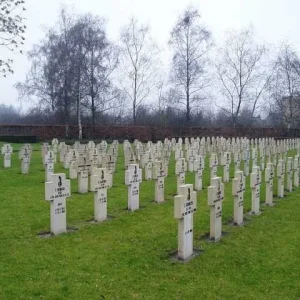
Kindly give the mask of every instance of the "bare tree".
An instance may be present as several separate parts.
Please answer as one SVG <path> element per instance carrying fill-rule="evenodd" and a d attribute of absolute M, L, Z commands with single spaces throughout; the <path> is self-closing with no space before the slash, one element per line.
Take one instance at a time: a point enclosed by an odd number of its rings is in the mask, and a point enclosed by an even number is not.
<path fill-rule="evenodd" d="M 238 119 L 242 109 L 247 107 L 251 112 L 251 119 L 253 119 L 259 106 L 259 102 L 266 91 L 268 83 L 272 73 L 267 65 L 267 53 L 268 51 L 266 47 L 255 43 L 253 30 L 251 28 L 238 32 L 232 31 L 228 37 L 223 48 L 219 49 L 220 60 L 216 66 L 221 86 L 221 91 L 224 98 L 224 104 L 218 105 L 230 116 L 233 127 L 238 124 Z"/>
<path fill-rule="evenodd" d="M 300 122 L 300 61 L 299 57 L 295 51 L 288 45 L 284 45 L 281 50 L 274 65 L 275 72 L 269 85 L 272 101 L 271 107 L 271 111 L 273 114 L 275 113 L 282 118 L 283 122 L 290 128 L 298 126 Z"/>
<path fill-rule="evenodd" d="M 30 71 L 25 81 L 16 85 L 19 92 L 20 99 L 32 99 L 36 100 L 43 110 L 48 107 L 52 109 L 54 115 L 62 115 L 66 128 L 66 138 L 68 135 L 68 130 L 70 121 L 76 119 L 80 140 L 82 137 L 82 119 L 85 113 L 84 108 L 90 109 L 93 124 L 95 124 L 95 116 L 97 112 L 103 113 L 109 110 L 115 109 L 114 100 L 118 100 L 122 99 L 121 92 L 113 85 L 111 76 L 118 62 L 118 57 L 117 52 L 114 47 L 106 38 L 105 28 L 103 26 L 103 20 L 97 17 L 91 15 L 75 16 L 68 11 L 63 9 L 60 14 L 58 22 L 54 28 L 48 30 L 45 38 L 29 52 L 29 57 L 32 63 Z"/>
<path fill-rule="evenodd" d="M 19 93 L 19 100 L 36 101 L 42 106 L 45 107 L 49 106 L 53 112 L 63 111 L 66 134 L 68 138 L 68 133 L 70 118 L 74 103 L 72 90 L 73 86 L 73 77 L 74 69 L 70 57 L 73 52 L 73 46 L 71 42 L 70 31 L 73 25 L 73 19 L 65 9 L 62 9 L 59 16 L 59 21 L 56 28 L 47 30 L 45 39 L 41 40 L 39 44 L 35 45 L 32 50 L 28 53 L 28 57 L 31 62 L 31 68 L 26 77 L 25 82 L 20 82 L 15 85 Z"/>
<path fill-rule="evenodd" d="M 139 25 L 136 19 L 132 18 L 128 24 L 121 30 L 121 70 L 124 75 L 120 81 L 121 84 L 127 96 L 127 99 L 131 102 L 132 108 L 133 124 L 136 124 L 137 112 L 138 107 L 151 95 L 156 88 L 157 84 L 157 67 L 158 63 L 157 59 L 158 53 L 158 49 L 156 45 L 153 41 L 150 35 L 149 26 Z"/>
<path fill-rule="evenodd" d="M 84 19 L 87 24 L 85 37 L 87 53 L 85 59 L 85 81 L 87 90 L 84 98 L 83 105 L 91 111 L 92 123 L 94 126 L 96 123 L 97 116 L 102 114 L 109 110 L 113 110 L 118 108 L 122 105 L 121 96 L 122 92 L 113 84 L 113 74 L 119 63 L 119 49 L 107 39 L 105 29 L 105 24 L 103 19 L 89 15 L 85 15 Z"/>
<path fill-rule="evenodd" d="M 0 0 L 0 46 L 4 47 L 11 51 L 17 50 L 21 53 L 23 51 L 18 49 L 24 44 L 25 37 L 24 36 L 26 28 L 24 24 L 24 17 L 22 17 L 22 13 L 25 9 L 24 5 L 25 1 L 21 0 Z M 7 76 L 7 73 L 13 73 L 12 65 L 13 61 L 12 59 L 0 59 L 0 74 L 5 77 Z"/>
<path fill-rule="evenodd" d="M 183 96 L 176 99 L 176 104 L 183 106 L 186 112 L 186 123 L 189 124 L 191 120 L 191 112 L 192 108 L 197 106 L 206 98 L 205 94 L 206 90 L 209 85 L 209 81 L 207 76 L 206 69 L 208 62 L 208 54 L 213 45 L 211 34 L 211 32 L 205 28 L 206 27 L 200 23 L 201 19 L 198 11 L 194 8 L 190 7 L 179 17 L 171 33 L 170 44 L 174 52 L 173 59 L 173 64 L 171 74 L 171 82 L 175 84 L 175 88 L 179 90 L 178 94 Z"/>

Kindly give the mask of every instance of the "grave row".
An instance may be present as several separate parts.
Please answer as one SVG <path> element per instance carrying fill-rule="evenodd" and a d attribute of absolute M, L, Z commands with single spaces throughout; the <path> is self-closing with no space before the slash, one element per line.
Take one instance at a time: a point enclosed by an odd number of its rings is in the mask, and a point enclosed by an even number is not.
<path fill-rule="evenodd" d="M 193 215 L 197 209 L 197 190 L 202 190 L 202 176 L 205 165 L 205 158 L 209 157 L 210 177 L 210 185 L 208 189 L 207 201 L 210 208 L 210 239 L 216 241 L 220 240 L 222 231 L 222 203 L 224 199 L 224 182 L 230 181 L 229 173 L 232 154 L 234 158 L 234 166 L 235 172 L 232 181 L 232 193 L 234 201 L 234 223 L 239 226 L 243 224 L 243 195 L 246 189 L 246 177 L 250 175 L 250 187 L 252 191 L 252 204 L 251 213 L 256 215 L 260 214 L 260 187 L 262 183 L 262 170 L 265 174 L 266 194 L 266 205 L 273 205 L 273 181 L 275 177 L 275 169 L 278 180 L 278 197 L 283 197 L 285 177 L 288 191 L 299 186 L 299 148 L 300 143 L 298 139 L 290 140 L 276 141 L 272 139 L 261 139 L 257 140 L 237 139 L 230 141 L 216 138 L 209 141 L 201 139 L 185 140 L 185 144 L 181 143 L 180 139 L 176 142 L 167 140 L 154 144 L 150 142 L 143 144 L 136 140 L 132 146 L 128 141 L 124 141 L 125 183 L 128 187 L 128 209 L 132 211 L 139 209 L 139 186 L 142 181 L 143 173 L 145 180 L 155 180 L 155 200 L 160 203 L 164 201 L 164 179 L 168 174 L 168 167 L 172 153 L 174 153 L 176 162 L 175 173 L 177 177 L 177 195 L 174 199 L 174 216 L 178 221 L 178 259 L 185 260 L 193 256 Z M 76 170 L 78 180 L 79 192 L 87 192 L 88 181 L 90 184 L 90 191 L 95 192 L 94 200 L 95 206 L 95 220 L 100 222 L 107 219 L 107 189 L 113 186 L 112 174 L 115 170 L 115 166 L 118 150 L 118 143 L 114 142 L 106 154 L 105 142 L 95 146 L 92 141 L 86 145 L 75 144 L 71 147 L 57 142 L 57 153 L 53 148 L 56 148 L 54 140 L 52 148 L 48 145 L 43 145 L 42 150 L 43 159 L 46 169 L 49 162 L 49 156 L 52 157 L 51 164 L 55 162 L 55 156 L 59 154 L 64 167 L 70 169 L 69 174 L 71 179 L 72 161 L 76 166 Z M 50 208 L 51 232 L 55 235 L 66 231 L 66 198 L 70 196 L 70 180 L 66 180 L 66 174 L 55 174 L 53 172 L 48 175 L 46 185 L 46 200 L 51 201 Z M 185 184 L 185 174 L 188 170 L 195 173 L 195 192 L 193 184 Z M 244 171 L 240 170 L 239 155 L 241 151 L 249 153 L 244 160 Z M 223 178 L 218 177 L 218 170 L 219 160 L 224 168 Z M 287 152 L 294 149 L 298 151 L 296 157 L 288 157 Z M 258 163 L 257 148 L 262 153 L 267 153 L 266 158 L 262 154 Z M 250 151 L 252 155 L 252 168 L 251 175 L 248 171 L 250 162 Z M 220 147 L 223 151 L 217 151 Z"/>

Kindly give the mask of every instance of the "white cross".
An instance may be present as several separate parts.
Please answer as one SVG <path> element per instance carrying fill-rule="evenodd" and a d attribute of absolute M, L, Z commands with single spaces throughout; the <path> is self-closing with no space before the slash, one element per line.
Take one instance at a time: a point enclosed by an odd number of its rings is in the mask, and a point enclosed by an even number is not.
<path fill-rule="evenodd" d="M 195 180 L 195 190 L 198 191 L 202 190 L 202 187 L 203 171 L 205 167 L 205 161 L 203 156 L 196 156 L 194 162 Z"/>
<path fill-rule="evenodd" d="M 193 255 L 193 215 L 197 209 L 197 197 L 196 192 L 193 191 L 193 184 L 188 184 L 180 186 L 179 191 L 179 195 L 174 197 L 174 218 L 178 220 L 178 259 L 183 260 L 187 259 Z"/>
<path fill-rule="evenodd" d="M 210 170 L 211 170 L 210 174 L 210 178 L 214 178 L 217 177 L 217 170 L 218 162 L 218 158 L 216 154 L 217 153 L 212 153 L 210 159 Z"/>
<path fill-rule="evenodd" d="M 277 170 L 278 186 L 278 190 L 277 195 L 279 198 L 283 198 L 284 196 L 284 185 L 285 169 L 285 165 L 284 160 L 280 159 L 279 161 L 278 159 Z"/>
<path fill-rule="evenodd" d="M 222 203 L 224 199 L 224 185 L 221 180 L 221 177 L 211 178 L 211 186 L 208 187 L 208 204 L 210 207 L 210 239 L 216 241 L 217 241 L 221 238 L 222 232 Z"/>
<path fill-rule="evenodd" d="M 95 170 L 94 171 L 94 175 L 91 175 L 90 184 L 90 190 L 94 192 L 95 192 L 94 199 L 94 217 L 95 221 L 99 222 L 103 221 L 107 219 L 107 188 L 111 187 L 109 178 L 109 174 L 107 172 L 106 168 L 99 168 Z"/>
<path fill-rule="evenodd" d="M 229 182 L 230 178 L 229 174 L 231 161 L 231 156 L 230 152 L 225 152 L 222 156 L 221 160 L 223 167 L 223 181 L 225 182 Z"/>
<path fill-rule="evenodd" d="M 164 202 L 164 186 L 165 170 L 165 166 L 162 161 L 158 161 L 154 163 L 153 170 L 153 179 L 155 179 L 155 202 L 159 203 Z"/>
<path fill-rule="evenodd" d="M 235 177 L 232 181 L 232 193 L 234 197 L 234 224 L 238 225 L 239 226 L 243 224 L 243 204 L 244 202 L 243 197 L 245 190 L 246 185 L 245 182 L 245 177 L 243 171 L 239 171 L 235 172 Z"/>
<path fill-rule="evenodd" d="M 179 188 L 180 186 L 185 184 L 185 173 L 187 169 L 187 165 L 185 159 L 183 158 L 179 158 L 176 162 L 175 171 L 176 176 L 177 174 L 177 194 L 179 194 Z"/>
<path fill-rule="evenodd" d="M 295 187 L 299 187 L 299 172 L 300 168 L 299 163 L 299 155 L 296 155 L 294 159 L 294 185 Z"/>
<path fill-rule="evenodd" d="M 286 174 L 287 178 L 287 190 L 290 192 L 292 192 L 293 184 L 293 159 L 292 157 L 288 157 L 287 162 Z"/>
<path fill-rule="evenodd" d="M 252 191 L 252 206 L 251 213 L 256 215 L 260 214 L 260 194 L 261 176 L 261 172 L 259 167 L 257 166 L 255 166 L 252 168 L 252 172 L 250 178 L 250 184 Z"/>
<path fill-rule="evenodd" d="M 243 152 L 244 168 L 244 174 L 245 176 L 249 176 L 249 169 L 250 155 L 250 151 L 249 149 L 245 149 Z"/>
<path fill-rule="evenodd" d="M 27 174 L 29 173 L 29 169 L 31 154 L 27 148 L 23 148 L 21 151 L 21 173 L 23 174 Z"/>
<path fill-rule="evenodd" d="M 51 233 L 56 235 L 67 231 L 66 224 L 66 198 L 70 197 L 71 194 L 70 189 L 70 180 L 66 180 L 65 174 L 52 174 L 50 179 L 51 181 L 45 183 L 45 200 L 50 201 L 50 221 Z"/>
<path fill-rule="evenodd" d="M 142 181 L 142 171 L 137 164 L 132 164 L 128 165 L 128 170 L 125 171 L 125 183 L 128 187 L 128 210 L 134 211 L 138 209 L 139 209 L 139 185 Z"/>
<path fill-rule="evenodd" d="M 235 152 L 234 155 L 234 160 L 235 172 L 239 171 L 240 170 L 241 156 L 239 151 L 237 152 Z"/>
<path fill-rule="evenodd" d="M 265 173 L 266 191 L 266 202 L 265 200 L 266 205 L 272 206 L 273 204 L 273 189 L 274 171 L 274 167 L 273 163 L 269 162 L 268 164 L 267 162 L 267 168 L 265 169 Z"/>
<path fill-rule="evenodd" d="M 13 153 L 13 149 L 10 144 L 4 144 L 2 147 L 2 155 L 4 155 L 4 168 L 10 168 L 11 166 L 11 154 Z"/>
<path fill-rule="evenodd" d="M 45 164 L 45 182 L 50 181 L 51 176 L 54 172 L 54 156 L 53 151 L 48 151 L 46 155 L 45 156 L 45 160 L 44 158 Z"/>

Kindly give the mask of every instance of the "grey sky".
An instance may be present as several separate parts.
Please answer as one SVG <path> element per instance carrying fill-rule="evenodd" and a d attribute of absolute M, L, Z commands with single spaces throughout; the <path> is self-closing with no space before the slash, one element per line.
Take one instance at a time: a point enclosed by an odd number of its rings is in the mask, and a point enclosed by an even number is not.
<path fill-rule="evenodd" d="M 120 28 L 132 15 L 136 16 L 139 20 L 150 24 L 153 36 L 161 48 L 166 50 L 162 58 L 167 65 L 169 33 L 178 15 L 187 5 L 192 4 L 198 8 L 205 24 L 212 32 L 217 45 L 221 44 L 226 31 L 232 29 L 239 29 L 252 24 L 255 29 L 257 41 L 280 45 L 283 41 L 292 44 L 296 50 L 300 50 L 300 35 L 298 31 L 300 27 L 300 20 L 299 16 L 300 6 L 300 0 L 196 0 L 192 1 L 178 0 L 25 0 L 27 23 L 26 41 L 24 51 L 25 53 L 44 36 L 43 28 L 51 26 L 56 22 L 61 3 L 71 5 L 80 13 L 89 12 L 102 16 L 108 20 L 107 26 L 109 38 L 117 41 Z M 1 94 L 0 103 L 9 104 L 20 106 L 17 100 L 17 93 L 13 86 L 18 81 L 23 81 L 30 66 L 25 55 L 13 55 L 15 74 L 6 79 L 0 78 L 0 84 Z M 1 56 L 7 53 L 0 49 Z"/>

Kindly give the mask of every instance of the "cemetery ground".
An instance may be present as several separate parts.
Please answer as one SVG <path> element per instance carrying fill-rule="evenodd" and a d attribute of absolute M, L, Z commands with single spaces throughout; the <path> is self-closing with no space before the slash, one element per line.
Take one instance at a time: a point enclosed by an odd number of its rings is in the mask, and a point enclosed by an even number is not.
<path fill-rule="evenodd" d="M 177 221 L 174 217 L 174 196 L 176 192 L 176 177 L 174 170 L 174 153 L 169 166 L 169 175 L 165 180 L 165 202 L 161 204 L 154 203 L 154 181 L 143 181 L 140 186 L 140 210 L 133 212 L 127 211 L 127 188 L 124 184 L 125 173 L 122 146 L 120 145 L 113 188 L 108 190 L 108 213 L 110 220 L 97 224 L 89 221 L 93 219 L 93 193 L 77 194 L 77 180 L 71 180 L 72 195 L 67 201 L 67 226 L 71 229 L 69 233 L 53 237 L 39 237 L 40 233 L 49 231 L 49 202 L 44 200 L 44 174 L 39 144 L 35 144 L 29 174 L 21 176 L 17 151 L 12 155 L 12 168 L 4 170 L 2 158 L 0 173 L 0 299 L 300 299 L 300 189 L 294 191 L 282 199 L 275 199 L 276 206 L 272 207 L 261 206 L 262 214 L 258 216 L 249 216 L 245 213 L 246 223 L 243 227 L 235 227 L 230 224 L 233 216 L 233 201 L 231 182 L 225 184 L 225 199 L 223 203 L 223 231 L 227 233 L 218 244 L 207 241 L 209 230 L 209 208 L 207 204 L 207 187 L 209 183 L 209 169 L 207 160 L 203 182 L 204 190 L 198 193 L 198 209 L 194 216 L 194 247 L 204 252 L 187 263 L 176 262 L 172 257 L 177 249 Z M 244 201 L 244 212 L 251 211 L 251 192 L 248 176 Z M 194 173 L 186 172 L 186 183 L 194 183 Z M 66 171 L 59 162 L 55 167 L 55 173 Z M 264 183 L 261 190 L 261 205 L 265 199 Z M 274 182 L 274 195 L 277 191 L 277 178 Z M 218 175 L 222 174 L 222 168 L 218 167 Z M 20 145 L 14 144 L 15 152 Z"/>

